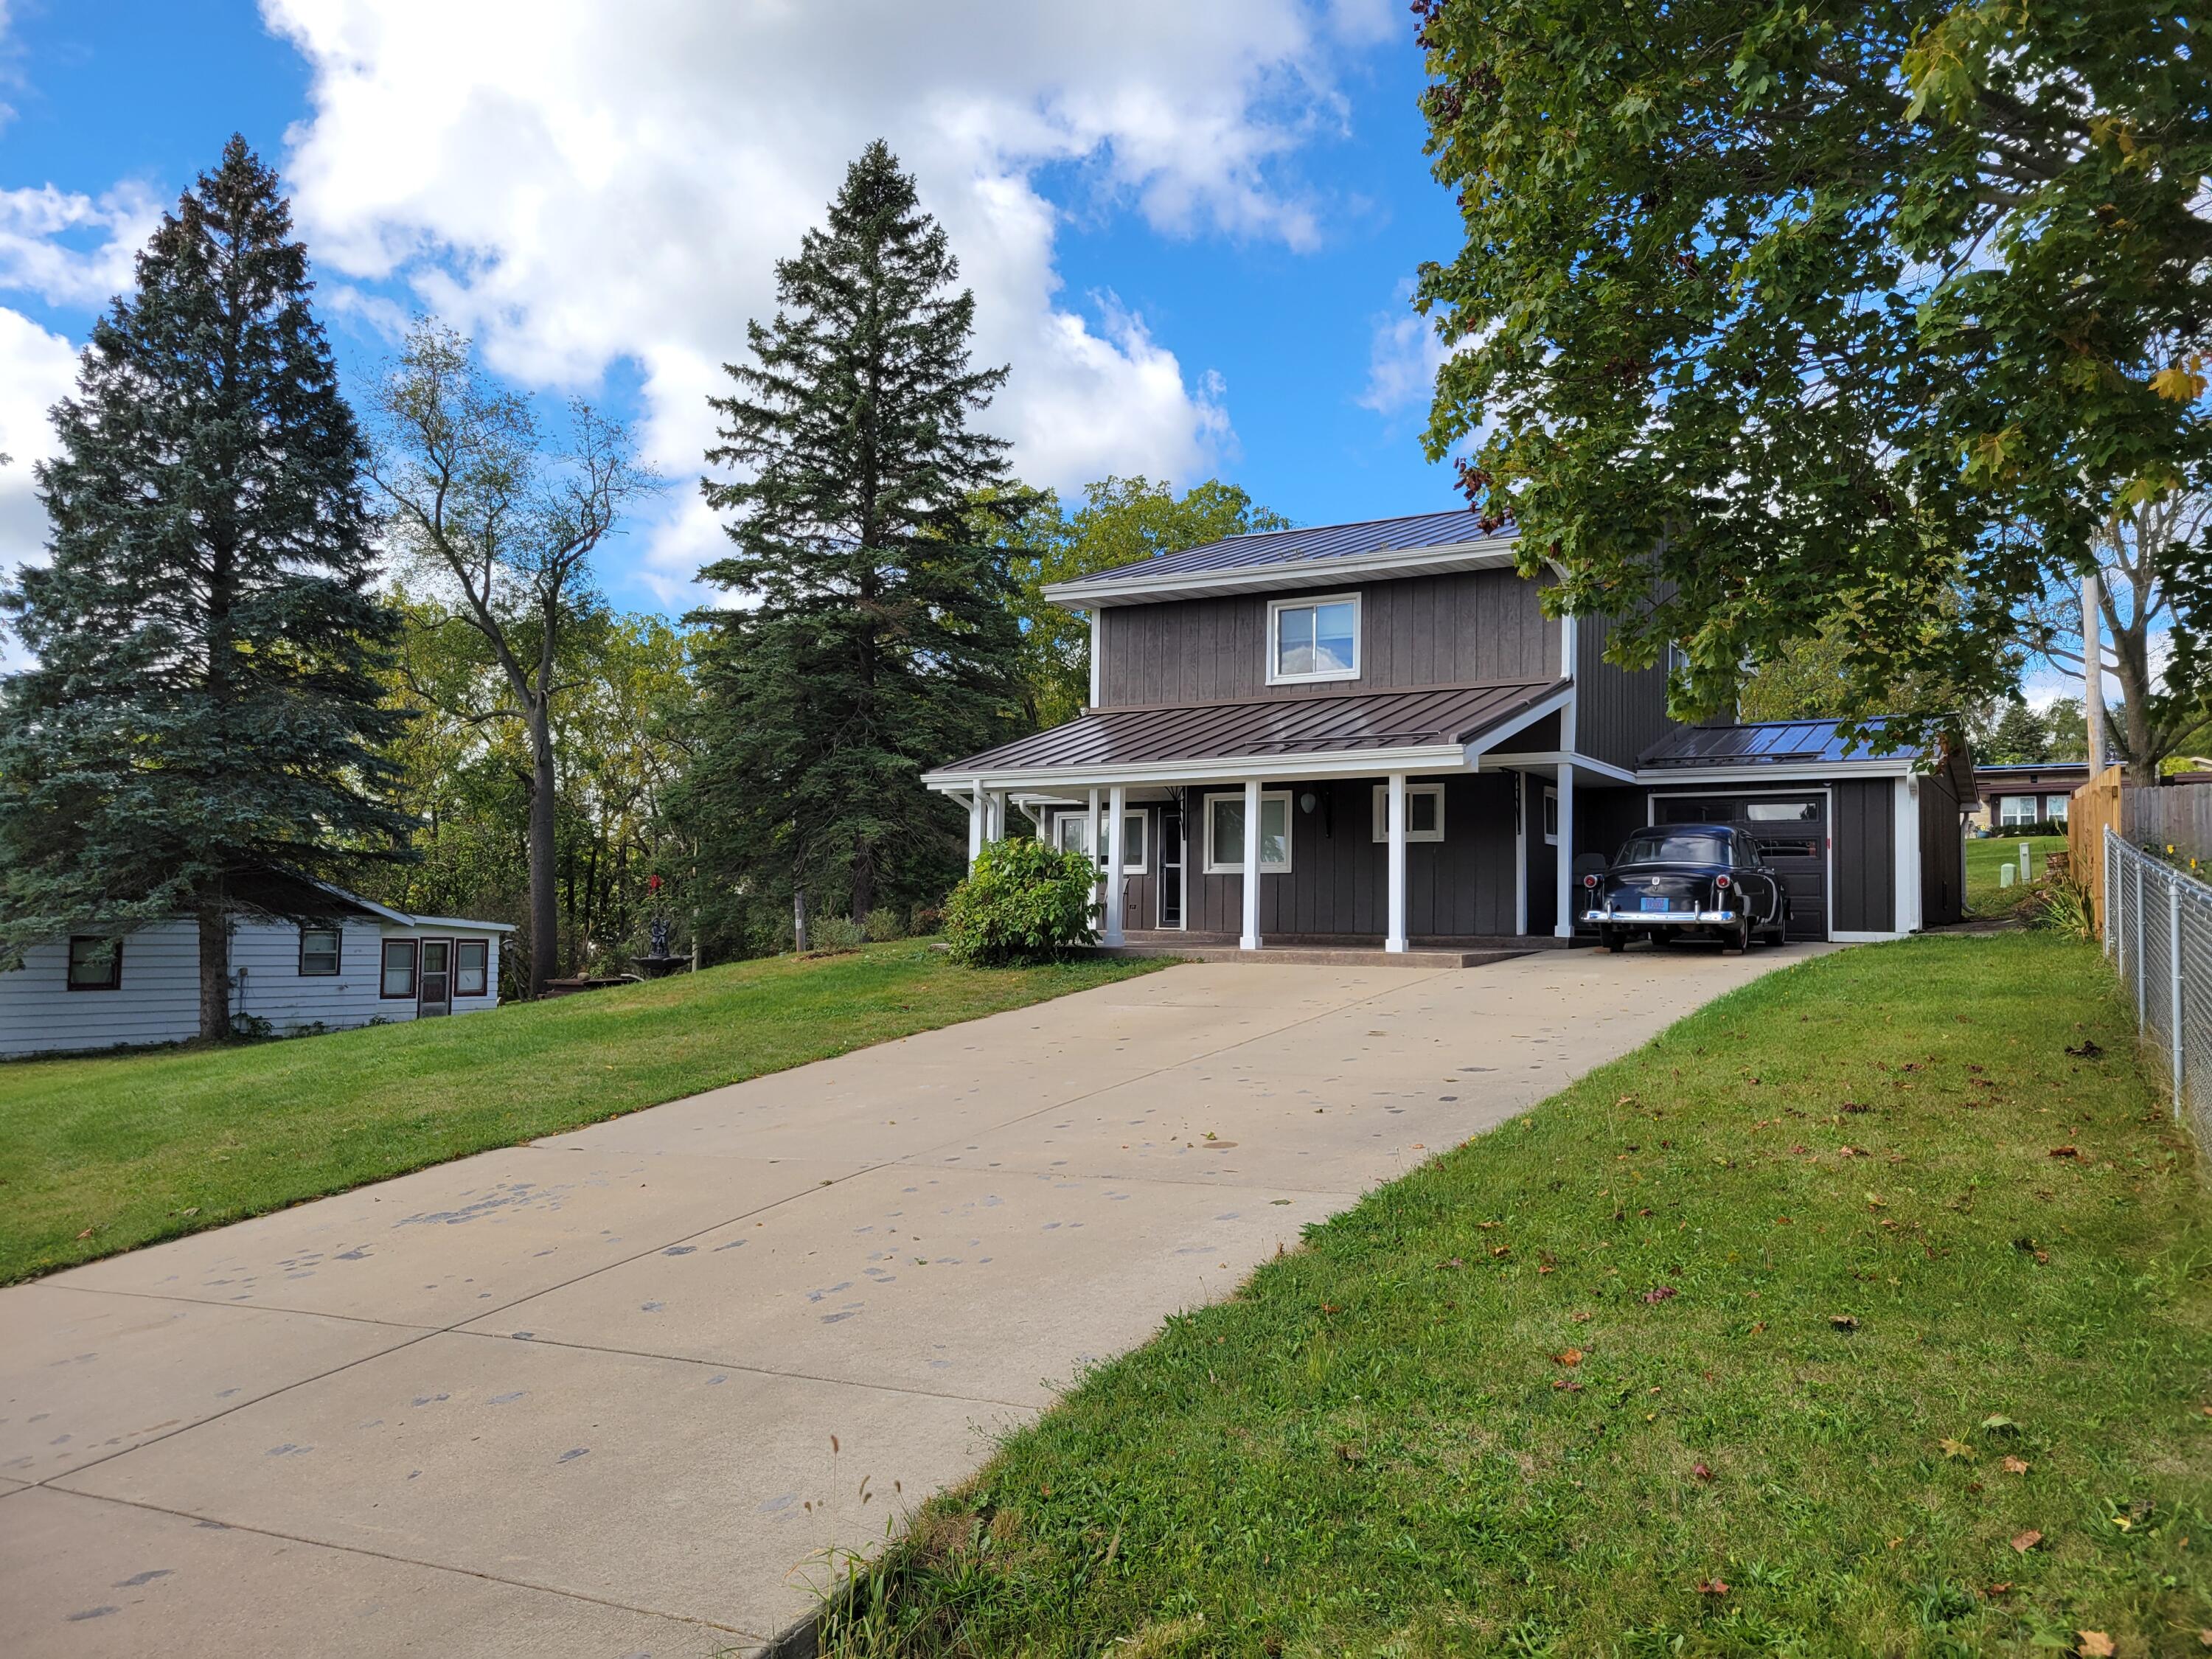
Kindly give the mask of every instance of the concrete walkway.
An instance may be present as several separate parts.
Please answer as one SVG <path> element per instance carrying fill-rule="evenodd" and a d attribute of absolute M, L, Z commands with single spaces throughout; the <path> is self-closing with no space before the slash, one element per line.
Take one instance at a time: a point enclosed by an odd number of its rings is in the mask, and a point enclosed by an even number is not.
<path fill-rule="evenodd" d="M 33 1655 L 690 1656 L 748 1649 L 806 1610 L 836 1551 L 871 1548 L 918 1498 L 965 1474 L 1087 1364 L 1143 1341 L 1169 1312 L 1222 1296 L 1310 1222 L 1630 1048 L 1711 997 L 1820 946 L 1751 955 L 1548 952 L 1473 970 L 1197 964 L 905 1040 L 0 1291 L 0 1653 Z"/>

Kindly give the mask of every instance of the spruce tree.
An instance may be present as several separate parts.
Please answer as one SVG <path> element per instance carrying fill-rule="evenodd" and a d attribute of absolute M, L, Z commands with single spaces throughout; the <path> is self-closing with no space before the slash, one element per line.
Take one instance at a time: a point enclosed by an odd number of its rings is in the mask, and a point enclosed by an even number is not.
<path fill-rule="evenodd" d="M 228 930 L 238 915 L 326 915 L 313 882 L 403 849 L 409 821 L 373 799 L 384 775 L 375 749 L 397 732 L 374 674 L 393 623 L 371 588 L 374 522 L 362 494 L 366 450 L 310 307 L 307 259 L 273 173 L 234 137 L 217 167 L 188 190 L 138 257 L 135 286 L 94 325 L 72 396 L 53 410 L 59 451 L 36 472 L 52 528 L 50 566 L 21 569 L 0 601 L 35 664 L 0 683 L 0 963 L 38 940 L 75 931 L 113 931 L 185 913 L 199 922 L 200 1030 L 211 1037 L 228 1031 Z"/>
<path fill-rule="evenodd" d="M 963 831 L 956 811 L 920 786 L 921 770 L 975 751 L 1005 736 L 1018 702 L 1018 634 L 1004 532 L 1034 498 L 1006 486 L 1006 442 L 969 427 L 1007 374 L 969 366 L 974 309 L 945 237 L 880 140 L 854 162 L 821 229 L 807 233 L 797 257 L 777 263 L 778 314 L 748 328 L 754 363 L 727 367 L 736 391 L 711 403 L 724 420 L 708 460 L 738 475 L 703 484 L 735 548 L 701 575 L 750 603 L 708 613 L 702 745 L 684 804 L 718 875 L 753 898 L 813 889 L 821 902 L 848 901 L 856 921 L 878 904 L 934 896 L 957 873 Z"/>

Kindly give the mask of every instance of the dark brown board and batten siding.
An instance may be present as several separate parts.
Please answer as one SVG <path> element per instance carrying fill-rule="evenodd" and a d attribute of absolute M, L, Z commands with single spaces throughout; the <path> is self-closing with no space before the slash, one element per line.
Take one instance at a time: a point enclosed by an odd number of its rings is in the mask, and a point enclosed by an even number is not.
<path fill-rule="evenodd" d="M 1587 615 L 1577 620 L 1577 752 L 1632 769 L 1640 755 L 1656 743 L 1673 727 L 1667 714 L 1667 675 L 1663 664 L 1634 672 L 1607 661 L 1604 653 L 1612 628 L 1607 617 Z"/>
<path fill-rule="evenodd" d="M 1560 628 L 1540 612 L 1537 585 L 1509 572 L 1486 570 L 1276 594 L 1244 595 L 1106 607 L 1101 615 L 1103 708 L 1340 695 L 1353 690 L 1557 678 L 1560 671 Z M 1267 618 L 1270 600 L 1353 592 L 1361 595 L 1361 675 L 1358 680 L 1268 686 Z"/>
<path fill-rule="evenodd" d="M 1894 781 L 1885 778 L 1841 780 L 1833 784 L 1831 829 L 1832 878 L 1831 898 L 1832 928 L 1840 932 L 1891 932 L 1896 927 Z"/>

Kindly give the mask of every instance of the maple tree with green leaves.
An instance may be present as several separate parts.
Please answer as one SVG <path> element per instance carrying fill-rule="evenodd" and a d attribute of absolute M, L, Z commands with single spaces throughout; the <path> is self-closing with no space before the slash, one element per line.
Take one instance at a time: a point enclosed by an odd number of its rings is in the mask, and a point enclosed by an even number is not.
<path fill-rule="evenodd" d="M 1572 0 L 1424 0 L 1416 11 L 1431 82 L 1424 97 L 1437 177 L 1456 192 L 1467 234 L 1457 256 L 1423 269 L 1417 295 L 1449 343 L 1426 441 L 1433 456 L 1461 455 L 1471 501 L 1522 530 L 1525 560 L 1561 568 L 1555 604 L 1617 616 L 1616 653 L 1646 664 L 1677 641 L 1687 655 L 1673 686 L 1679 714 L 1724 708 L 1742 676 L 1841 615 L 1854 619 L 1840 666 L 1855 714 L 1915 673 L 1997 692 L 2007 684 L 2023 606 L 2079 580 L 2114 516 L 2203 482 L 2212 450 L 2204 415 L 2212 317 L 2212 80 L 2201 21 L 2167 3 L 1925 0 L 1899 4 L 1574 3 Z M 2165 576 L 2184 631 L 2202 612 L 2201 546 L 2184 546 Z M 1917 709 L 1896 735 L 1942 723 L 1942 711 Z"/>

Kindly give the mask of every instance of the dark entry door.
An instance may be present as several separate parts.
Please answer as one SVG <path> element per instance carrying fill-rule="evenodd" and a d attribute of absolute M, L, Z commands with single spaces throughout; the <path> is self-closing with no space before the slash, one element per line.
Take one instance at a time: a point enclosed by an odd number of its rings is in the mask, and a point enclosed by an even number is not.
<path fill-rule="evenodd" d="M 1825 794 L 1778 794 L 1758 796 L 1662 796 L 1654 799 L 1655 819 L 1661 823 L 1733 823 L 1747 830 L 1759 847 L 1762 858 L 1781 881 L 1790 900 L 1790 939 L 1820 941 L 1827 938 L 1829 924 L 1828 861 L 1830 830 Z"/>
<path fill-rule="evenodd" d="M 452 941 L 427 939 L 422 942 L 418 987 L 418 1017 L 446 1016 L 451 1012 L 452 987 Z"/>
<path fill-rule="evenodd" d="M 1182 805 L 1172 799 L 1162 807 L 1159 818 L 1158 926 L 1165 931 L 1183 927 L 1183 875 L 1184 839 Z"/>

